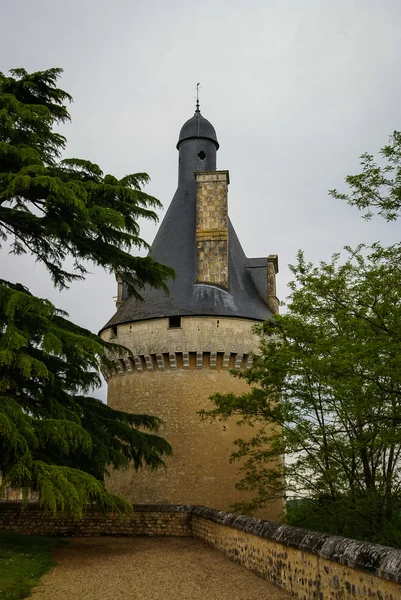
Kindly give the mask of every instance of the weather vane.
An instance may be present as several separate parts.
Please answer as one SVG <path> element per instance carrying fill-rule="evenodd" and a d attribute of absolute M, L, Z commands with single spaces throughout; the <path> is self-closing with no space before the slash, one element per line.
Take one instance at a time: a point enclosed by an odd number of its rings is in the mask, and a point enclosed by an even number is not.
<path fill-rule="evenodd" d="M 196 88 L 196 99 L 197 97 L 196 104 L 196 112 L 200 112 L 199 95 L 199 89 L 200 83 L 197 83 Z"/>

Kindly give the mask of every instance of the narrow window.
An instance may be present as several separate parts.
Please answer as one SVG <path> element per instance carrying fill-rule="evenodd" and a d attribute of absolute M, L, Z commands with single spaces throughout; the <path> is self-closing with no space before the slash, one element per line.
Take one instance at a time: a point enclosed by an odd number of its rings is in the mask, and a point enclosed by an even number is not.
<path fill-rule="evenodd" d="M 169 317 L 169 328 L 181 328 L 181 317 L 179 316 L 172 316 L 174 317 Z"/>

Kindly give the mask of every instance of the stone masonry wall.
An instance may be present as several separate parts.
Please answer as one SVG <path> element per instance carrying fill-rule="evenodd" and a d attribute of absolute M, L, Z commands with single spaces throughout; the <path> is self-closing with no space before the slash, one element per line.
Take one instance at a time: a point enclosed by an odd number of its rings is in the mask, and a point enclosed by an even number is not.
<path fill-rule="evenodd" d="M 136 505 L 132 513 L 122 516 L 89 509 L 81 519 L 63 515 L 56 517 L 44 513 L 38 505 L 30 504 L 24 509 L 15 502 L 1 502 L 0 507 L 0 531 L 15 532 L 28 534 L 62 536 L 135 536 L 139 535 L 158 536 L 195 536 L 223 552 L 232 560 L 249 569 L 257 575 L 285 589 L 301 600 L 401 600 L 401 550 L 348 539 L 220 511 L 200 506 Z"/>
<path fill-rule="evenodd" d="M 246 381 L 231 375 L 230 369 L 241 369 L 250 364 L 251 356 L 258 349 L 258 338 L 253 332 L 254 322 L 246 319 L 197 316 L 181 317 L 181 327 L 169 328 L 169 318 L 162 318 L 119 325 L 114 338 L 110 338 L 111 328 L 101 335 L 129 348 L 133 355 L 115 359 L 118 371 L 108 375 L 108 404 L 114 409 L 143 414 L 158 415 L 164 422 L 159 434 L 171 443 L 174 455 L 165 459 L 166 468 L 153 472 L 145 468 L 137 472 L 133 469 L 113 472 L 107 483 L 111 491 L 124 497 L 134 504 L 203 504 L 226 510 L 233 504 L 251 499 L 250 493 L 238 490 L 235 485 L 242 478 L 239 461 L 229 463 L 235 440 L 254 434 L 255 429 L 237 425 L 236 417 L 222 421 L 201 420 L 198 411 L 211 409 L 213 405 L 209 398 L 213 393 L 246 393 L 250 389 Z M 283 503 L 279 501 L 258 516 L 274 520 L 280 520 Z"/>
<path fill-rule="evenodd" d="M 44 513 L 38 504 L 28 504 L 25 508 L 15 502 L 0 502 L 0 531 L 37 535 L 78 537 L 101 536 L 135 536 L 139 535 L 156 536 L 191 536 L 191 516 L 189 510 L 184 507 L 166 506 L 134 506 L 133 512 L 123 515 L 112 513 L 106 513 L 94 510 L 89 510 L 81 517 L 74 517 L 64 514 L 56 516 Z"/>
<path fill-rule="evenodd" d="M 227 196 L 229 176 L 227 171 L 213 171 L 211 172 L 199 172 L 195 174 L 197 185 L 196 214 L 197 283 L 208 283 L 218 285 L 228 290 L 228 215 Z"/>
<path fill-rule="evenodd" d="M 200 507 L 192 507 L 192 534 L 223 552 L 231 559 L 249 569 L 257 575 L 292 593 L 301 600 L 401 600 L 401 550 L 381 546 L 251 518 Z"/>
<path fill-rule="evenodd" d="M 152 319 L 119 325 L 113 334 L 112 327 L 102 332 L 102 338 L 127 347 L 133 353 L 124 357 L 115 356 L 116 372 L 103 372 L 106 380 L 119 375 L 142 374 L 148 372 L 187 370 L 189 371 L 206 369 L 216 371 L 245 368 L 251 364 L 251 354 L 258 351 L 259 337 L 253 333 L 254 321 L 238 318 L 198 316 L 186 316 L 181 318 L 181 327 L 169 328 L 169 318 Z"/>

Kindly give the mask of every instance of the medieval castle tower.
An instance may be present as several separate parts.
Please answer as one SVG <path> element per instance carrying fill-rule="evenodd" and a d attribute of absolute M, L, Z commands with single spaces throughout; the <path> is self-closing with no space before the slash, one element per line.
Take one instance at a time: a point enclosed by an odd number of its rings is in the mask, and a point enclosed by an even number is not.
<path fill-rule="evenodd" d="M 158 261 L 175 269 L 176 279 L 168 283 L 170 295 L 151 289 L 144 290 L 142 303 L 127 294 L 122 281 L 118 285 L 117 312 L 103 328 L 100 335 L 132 349 L 133 357 L 118 360 L 118 373 L 108 377 L 108 404 L 116 409 L 158 415 L 165 423 L 160 433 L 173 445 L 173 457 L 166 461 L 167 469 L 151 472 L 124 471 L 112 474 L 110 488 L 135 503 L 201 504 L 225 510 L 245 497 L 234 487 L 240 477 L 238 464 L 229 462 L 234 440 L 243 435 L 234 422 L 211 422 L 201 420 L 196 411 L 211 407 L 209 396 L 216 392 L 240 394 L 248 389 L 247 383 L 231 376 L 229 369 L 243 369 L 258 346 L 258 339 L 252 332 L 253 324 L 269 319 L 278 309 L 275 281 L 278 265 L 276 255 L 260 258 L 246 258 L 228 215 L 229 172 L 216 170 L 216 155 L 219 145 L 214 127 L 201 115 L 198 105 L 194 116 L 185 123 L 180 132 L 177 148 L 179 152 L 178 187 L 149 252 Z M 272 519 L 279 517 L 281 507 L 277 503 L 266 516 Z"/>

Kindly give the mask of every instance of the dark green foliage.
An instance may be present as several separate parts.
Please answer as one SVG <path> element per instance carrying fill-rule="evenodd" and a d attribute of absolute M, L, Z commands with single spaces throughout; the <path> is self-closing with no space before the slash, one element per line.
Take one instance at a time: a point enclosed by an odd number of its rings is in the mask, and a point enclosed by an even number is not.
<path fill-rule="evenodd" d="M 112 511 L 125 508 L 123 500 L 107 493 L 103 482 L 109 468 L 117 469 L 127 467 L 130 462 L 138 469 L 144 463 L 153 469 L 161 465 L 163 455 L 170 454 L 171 450 L 167 442 L 150 432 L 157 430 L 160 422 L 156 417 L 130 414 L 113 410 L 96 399 L 82 395 L 100 384 L 98 369 L 101 361 L 106 361 L 111 369 L 113 364 L 106 358 L 106 352 L 115 354 L 120 348 L 104 342 L 98 337 L 72 323 L 49 302 L 33 296 L 22 286 L 0 281 L 0 368 L 2 377 L 0 383 L 0 470 L 3 476 L 3 484 L 39 491 L 41 504 L 47 509 L 54 511 L 61 509 L 77 513 L 89 502 L 95 501 Z"/>
<path fill-rule="evenodd" d="M 152 258 L 131 256 L 129 250 L 148 246 L 140 237 L 137 220 L 141 217 L 156 221 L 157 217 L 152 209 L 161 206 L 159 201 L 143 192 L 140 187 L 150 179 L 146 173 L 130 174 L 119 180 L 111 175 L 104 175 L 99 167 L 87 160 L 77 159 L 59 160 L 66 141 L 62 135 L 53 131 L 54 126 L 69 120 L 69 115 L 64 103 L 70 96 L 55 85 L 62 70 L 56 69 L 30 74 L 21 68 L 11 71 L 12 77 L 6 77 L 0 73 L 0 235 L 4 241 L 10 237 L 13 253 L 32 253 L 46 265 L 56 285 L 62 288 L 72 280 L 82 278 L 86 272 L 84 260 L 90 260 L 111 272 L 119 272 L 132 293 L 140 298 L 140 290 L 146 283 L 167 291 L 165 280 L 175 274 L 171 269 L 155 262 Z M 68 255 L 74 258 L 74 272 L 64 270 L 63 261 Z"/>
<path fill-rule="evenodd" d="M 380 150 L 381 161 L 376 162 L 373 155 L 365 153 L 361 156 L 362 173 L 355 175 L 346 176 L 346 182 L 351 189 L 349 194 L 340 193 L 336 190 L 331 190 L 330 194 L 334 197 L 345 201 L 352 206 L 356 206 L 359 210 L 364 211 L 364 217 L 369 220 L 373 215 L 372 209 L 377 210 L 379 214 L 389 222 L 398 219 L 401 214 L 401 132 L 394 131 L 388 144 Z"/>
<path fill-rule="evenodd" d="M 21 600 L 29 596 L 33 586 L 37 585 L 41 576 L 49 570 L 53 564 L 51 557 L 51 552 L 55 547 L 65 545 L 67 541 L 47 537 L 0 533 L 0 600 Z"/>
<path fill-rule="evenodd" d="M 58 310 L 48 301 L 33 296 L 21 285 L 0 280 L 0 475 L 4 485 L 39 491 L 41 506 L 50 511 L 67 510 L 78 515 L 90 501 L 110 510 L 129 510 L 130 506 L 122 499 L 107 493 L 103 480 L 110 469 L 126 468 L 130 463 L 137 469 L 145 465 L 153 469 L 162 465 L 164 456 L 172 453 L 169 444 L 155 434 L 160 424 L 159 419 L 145 415 L 134 415 L 113 410 L 88 394 L 100 384 L 99 367 L 103 362 L 113 369 L 112 357 L 122 349 L 104 342 L 99 337 L 69 321 L 66 314 Z M 9 242 L 14 253 L 30 253 L 46 265 L 55 284 L 61 288 L 86 273 L 85 260 L 90 260 L 123 278 L 131 293 L 139 297 L 141 288 L 147 284 L 166 290 L 166 280 L 175 273 L 149 257 L 141 258 L 130 255 L 129 250 L 147 245 L 139 236 L 138 217 L 157 219 L 153 209 L 160 203 L 140 189 L 149 180 L 146 174 L 129 175 L 119 180 L 111 175 L 103 175 L 99 167 L 86 160 L 71 159 L 59 160 L 66 141 L 53 127 L 70 119 L 65 103 L 72 98 L 55 85 L 62 70 L 54 69 L 30 74 L 22 69 L 15 69 L 8 78 L 0 73 L 0 236 Z M 71 272 L 64 269 L 63 262 L 67 255 L 74 258 L 74 266 Z"/>
<path fill-rule="evenodd" d="M 210 415 L 225 418 L 233 414 L 257 426 L 252 441 L 239 440 L 234 457 L 245 458 L 244 475 L 240 487 L 254 491 L 255 499 L 244 508 L 254 509 L 279 496 L 283 490 L 279 474 L 286 476 L 286 492 L 291 497 L 307 498 L 309 514 L 319 515 L 325 529 L 323 515 L 327 512 L 327 525 L 335 532 L 386 543 L 397 543 L 399 532 L 392 531 L 392 524 L 399 522 L 400 489 L 401 415 L 401 246 L 383 248 L 377 244 L 370 248 L 348 249 L 348 257 L 342 264 L 337 254 L 330 263 L 309 264 L 299 252 L 297 265 L 292 268 L 294 277 L 286 313 L 257 328 L 261 336 L 260 355 L 251 367 L 238 376 L 257 386 L 241 397 L 218 395 L 212 397 L 217 407 Z M 269 463 L 274 456 L 279 457 L 286 451 L 288 461 L 272 470 Z M 276 426 L 276 434 L 269 433 L 269 426 Z"/>
<path fill-rule="evenodd" d="M 344 497 L 337 500 L 332 500 L 328 498 L 322 498 L 318 500 L 298 499 L 289 499 L 286 503 L 286 522 L 294 526 L 343 536 L 348 538 L 366 541 L 372 541 L 372 529 L 366 515 L 374 515 L 375 509 L 371 502 L 375 502 L 375 498 L 364 497 L 358 498 Z M 399 498 L 395 498 L 391 513 L 391 518 L 383 523 L 381 534 L 375 536 L 375 542 L 389 546 L 401 548 L 401 512 Z M 382 510 L 379 504 L 378 511 Z"/>

